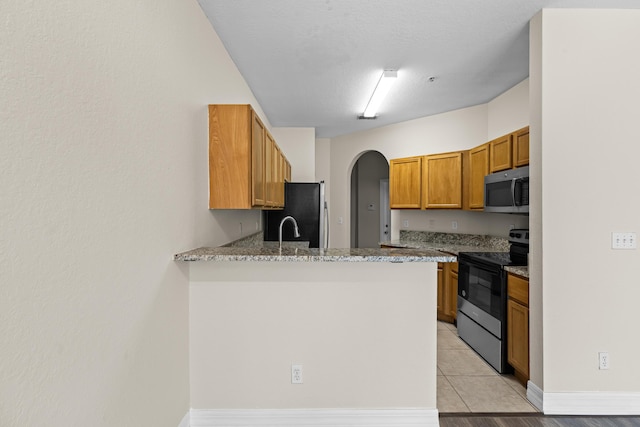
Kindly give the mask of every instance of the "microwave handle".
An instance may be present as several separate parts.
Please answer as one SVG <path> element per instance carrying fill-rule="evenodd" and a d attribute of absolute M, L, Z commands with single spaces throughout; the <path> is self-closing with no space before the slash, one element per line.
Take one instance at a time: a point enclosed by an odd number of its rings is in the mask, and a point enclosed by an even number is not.
<path fill-rule="evenodd" d="M 522 206 L 522 183 L 526 178 L 513 178 L 512 181 L 511 192 L 512 190 L 512 206 L 517 207 Z"/>

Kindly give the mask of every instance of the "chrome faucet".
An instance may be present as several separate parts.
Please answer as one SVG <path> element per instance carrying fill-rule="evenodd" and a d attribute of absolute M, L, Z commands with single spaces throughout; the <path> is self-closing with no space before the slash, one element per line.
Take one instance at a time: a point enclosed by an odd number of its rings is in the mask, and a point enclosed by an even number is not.
<path fill-rule="evenodd" d="M 279 247 L 281 250 L 282 246 L 282 232 L 284 223 L 288 220 L 292 220 L 294 227 L 294 237 L 299 239 L 300 235 L 297 223 L 295 219 L 291 216 L 285 216 L 281 221 L 279 227 Z"/>

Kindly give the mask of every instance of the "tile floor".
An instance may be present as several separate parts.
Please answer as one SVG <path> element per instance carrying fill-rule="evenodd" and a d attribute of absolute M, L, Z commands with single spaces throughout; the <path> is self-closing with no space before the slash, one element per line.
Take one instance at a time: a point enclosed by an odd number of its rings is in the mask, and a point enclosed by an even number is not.
<path fill-rule="evenodd" d="M 465 343 L 458 337 L 455 325 L 442 322 L 438 322 L 437 337 L 437 365 L 438 369 L 437 384 L 437 408 L 440 413 L 454 413 L 469 412 L 476 413 L 489 412 L 493 413 L 514 412 L 539 412 L 526 398 L 526 389 L 511 375 L 500 375 L 492 368 Z"/>

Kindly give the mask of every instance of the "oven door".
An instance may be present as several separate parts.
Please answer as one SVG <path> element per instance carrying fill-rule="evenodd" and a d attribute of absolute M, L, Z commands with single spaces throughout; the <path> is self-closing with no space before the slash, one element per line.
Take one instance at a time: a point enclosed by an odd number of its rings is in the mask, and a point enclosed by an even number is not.
<path fill-rule="evenodd" d="M 506 299 L 506 275 L 501 265 L 489 263 L 478 259 L 474 259 L 472 255 L 461 253 L 459 259 L 458 294 L 458 309 L 500 339 L 503 337 L 504 318 L 506 309 L 505 303 Z"/>

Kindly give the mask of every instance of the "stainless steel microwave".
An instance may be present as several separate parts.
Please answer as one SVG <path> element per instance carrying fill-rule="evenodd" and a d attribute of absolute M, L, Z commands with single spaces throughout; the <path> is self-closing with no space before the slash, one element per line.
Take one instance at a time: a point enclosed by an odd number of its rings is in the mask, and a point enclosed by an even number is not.
<path fill-rule="evenodd" d="M 485 176 L 484 207 L 484 212 L 529 214 L 529 166 L 518 168 L 495 173 Z"/>

